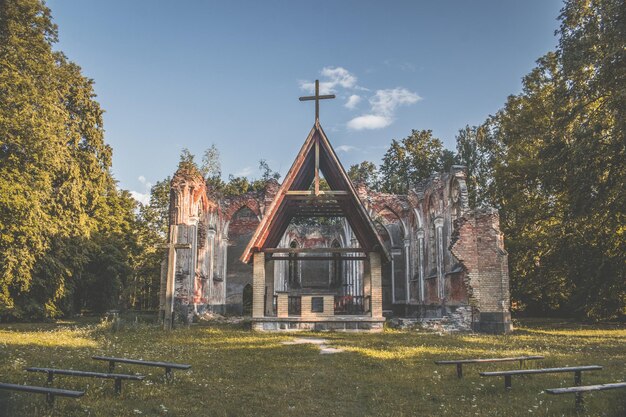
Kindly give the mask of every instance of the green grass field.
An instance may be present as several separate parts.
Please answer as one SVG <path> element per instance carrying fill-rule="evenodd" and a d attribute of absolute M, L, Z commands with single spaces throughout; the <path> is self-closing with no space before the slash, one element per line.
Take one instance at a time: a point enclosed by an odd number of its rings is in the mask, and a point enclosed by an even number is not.
<path fill-rule="evenodd" d="M 518 323 L 515 333 L 505 336 L 463 334 L 441 335 L 434 333 L 389 330 L 381 334 L 327 333 L 299 333 L 298 336 L 327 338 L 331 346 L 342 348 L 346 352 L 322 356 L 314 345 L 281 345 L 295 334 L 255 333 L 236 325 L 199 325 L 165 334 L 152 324 L 128 325 L 114 333 L 109 325 L 82 321 L 51 324 L 0 324 L 0 382 L 45 385 L 46 375 L 24 372 L 26 366 L 54 367 L 87 370 L 106 371 L 107 363 L 89 359 L 93 354 L 181 362 L 193 365 L 190 371 L 174 371 L 175 381 L 165 384 L 162 369 L 118 364 L 116 372 L 136 372 L 149 376 L 143 382 L 124 382 L 122 395 L 114 395 L 112 380 L 55 376 L 54 386 L 71 389 L 86 389 L 87 393 L 79 400 L 58 398 L 53 409 L 47 408 L 44 395 L 0 392 L 0 414 L 15 416 L 239 416 L 243 415 L 268 416 L 415 416 L 519 416 L 576 416 L 573 396 L 547 396 L 542 389 L 573 385 L 573 374 L 565 374 L 513 377 L 513 390 L 506 392 L 501 378 L 485 378 L 478 375 L 478 370 L 514 369 L 517 363 L 465 366 L 463 379 L 457 379 L 454 366 L 435 366 L 433 360 L 532 354 L 546 355 L 546 359 L 533 364 L 546 367 L 598 364 L 605 370 L 583 373 L 583 384 L 626 381 L 626 325 L 587 326 L 573 323 L 549 321 L 526 321 Z M 586 395 L 586 416 L 626 416 L 626 391 L 615 390 Z"/>

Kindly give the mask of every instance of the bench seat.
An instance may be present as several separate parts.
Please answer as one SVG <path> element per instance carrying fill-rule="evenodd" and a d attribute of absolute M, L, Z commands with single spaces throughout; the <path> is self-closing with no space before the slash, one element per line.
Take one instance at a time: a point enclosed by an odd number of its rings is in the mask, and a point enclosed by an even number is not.
<path fill-rule="evenodd" d="M 146 366 L 161 367 L 165 369 L 165 374 L 167 379 L 172 379 L 172 369 L 180 369 L 185 370 L 191 368 L 191 365 L 187 364 L 181 364 L 165 362 L 155 361 L 149 361 L 137 359 L 118 358 L 114 357 L 98 356 L 93 356 L 92 359 L 96 360 L 109 361 L 109 372 L 113 372 L 116 363 L 122 363 Z"/>
<path fill-rule="evenodd" d="M 54 375 L 61 375 L 81 377 L 88 377 L 110 379 L 115 379 L 115 392 L 119 394 L 121 391 L 122 386 L 121 384 L 122 380 L 141 380 L 145 379 L 145 376 L 141 375 L 119 374 L 74 370 L 65 369 L 31 367 L 26 369 L 27 372 L 42 372 L 48 374 L 48 383 L 52 382 Z"/>
<path fill-rule="evenodd" d="M 462 378 L 463 374 L 462 369 L 462 364 L 489 363 L 508 362 L 512 362 L 519 361 L 521 369 L 524 365 L 525 361 L 530 360 L 539 360 L 544 359 L 545 356 L 533 355 L 531 356 L 508 357 L 504 358 L 482 358 L 470 359 L 448 360 L 435 361 L 434 363 L 438 365 L 456 365 L 458 378 Z"/>
<path fill-rule="evenodd" d="M 584 403 L 583 394 L 586 393 L 591 392 L 608 390 L 626 388 L 626 382 L 618 382 L 614 383 L 610 383 L 593 385 L 559 388 L 547 389 L 545 391 L 549 394 L 555 395 L 568 394 L 572 393 L 576 395 L 575 404 L 577 409 L 581 411 L 584 407 Z"/>
<path fill-rule="evenodd" d="M 505 388 L 510 389 L 512 388 L 511 377 L 514 375 L 525 375 L 538 374 L 557 373 L 574 372 L 574 381 L 575 385 L 580 385 L 582 378 L 582 372 L 587 371 L 602 370 L 603 366 L 593 365 L 586 366 L 553 368 L 527 369 L 504 371 L 480 372 L 480 375 L 485 377 L 494 376 L 504 376 Z"/>
<path fill-rule="evenodd" d="M 73 398 L 77 398 L 82 397 L 85 393 L 85 391 L 80 391 L 70 390 L 55 388 L 36 386 L 14 384 L 8 383 L 0 383 L 0 389 L 5 390 L 18 391 L 41 394 L 46 394 L 47 400 L 50 405 L 52 405 L 56 396 L 59 396 Z"/>

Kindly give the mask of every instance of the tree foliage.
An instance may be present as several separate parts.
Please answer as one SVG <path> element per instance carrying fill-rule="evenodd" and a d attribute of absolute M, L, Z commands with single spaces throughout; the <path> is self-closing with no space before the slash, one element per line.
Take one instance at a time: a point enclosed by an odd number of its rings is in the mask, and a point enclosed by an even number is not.
<path fill-rule="evenodd" d="M 479 126 L 466 126 L 462 129 L 460 129 L 456 137 L 456 160 L 466 168 L 469 203 L 471 207 L 481 207 L 486 206 L 499 207 L 494 196 L 495 189 L 494 178 L 494 167 L 498 158 L 503 157 L 502 152 L 490 129 L 493 125 L 492 120 L 488 119 L 485 123 Z"/>
<path fill-rule="evenodd" d="M 626 38 L 624 34 L 626 19 L 626 3 L 615 0 L 569 0 L 561 11 L 558 48 L 537 60 L 537 65 L 523 80 L 523 93 L 509 97 L 503 109 L 479 127 L 462 129 L 456 141 L 460 160 L 468 166 L 471 179 L 477 184 L 470 194 L 478 203 L 488 202 L 499 207 L 509 253 L 513 297 L 524 307 L 535 314 L 554 312 L 592 318 L 613 318 L 626 316 L 625 227 L 626 124 Z"/>
<path fill-rule="evenodd" d="M 350 179 L 355 183 L 361 183 L 365 184 L 368 188 L 374 190 L 378 189 L 378 170 L 376 166 L 373 162 L 367 161 L 363 161 L 358 164 L 351 165 L 347 173 Z"/>
<path fill-rule="evenodd" d="M 379 170 L 380 174 L 380 187 L 382 192 L 401 194 L 406 194 L 411 187 L 418 182 L 429 177 L 432 173 L 442 171 L 451 166 L 454 158 L 449 151 L 445 152 L 442 142 L 437 138 L 433 137 L 431 130 L 412 130 L 411 135 L 399 141 L 394 139 L 383 157 L 382 163 Z"/>
<path fill-rule="evenodd" d="M 57 28 L 52 22 L 50 10 L 39 0 L 0 1 L 0 318 L 34 318 L 55 317 L 85 308 L 98 311 L 120 305 L 123 300 L 125 288 L 132 278 L 133 259 L 137 256 L 135 202 L 127 192 L 118 190 L 110 171 L 112 150 L 104 141 L 102 111 L 95 97 L 92 80 L 82 75 L 80 67 L 70 61 L 60 52 L 52 51 L 57 38 Z"/>

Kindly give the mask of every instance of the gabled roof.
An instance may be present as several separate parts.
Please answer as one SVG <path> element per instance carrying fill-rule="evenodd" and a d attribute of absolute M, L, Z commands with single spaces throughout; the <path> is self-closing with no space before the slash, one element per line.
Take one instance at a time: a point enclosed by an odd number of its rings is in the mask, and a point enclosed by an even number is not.
<path fill-rule="evenodd" d="M 389 261 L 389 255 L 374 225 L 322 128 L 317 119 L 314 125 L 285 178 L 277 194 L 265 214 L 241 257 L 242 262 L 249 263 L 254 252 L 277 247 L 293 217 L 346 217 L 362 249 L 366 252 L 380 252 L 384 261 Z M 321 171 L 331 190 L 327 191 L 319 190 L 319 171 Z M 312 183 L 315 190 L 310 190 Z"/>

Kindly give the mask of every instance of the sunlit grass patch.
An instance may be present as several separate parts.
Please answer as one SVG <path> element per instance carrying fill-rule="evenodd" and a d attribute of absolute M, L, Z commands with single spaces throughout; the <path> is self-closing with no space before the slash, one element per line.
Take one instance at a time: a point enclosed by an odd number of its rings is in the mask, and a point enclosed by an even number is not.
<path fill-rule="evenodd" d="M 199 416 L 280 415 L 315 416 L 388 415 L 513 416 L 517 415 L 566 416 L 573 414 L 573 398 L 548 397 L 543 389 L 572 385 L 571 375 L 552 375 L 518 378 L 511 393 L 503 390 L 501 378 L 481 378 L 477 372 L 501 369 L 514 369 L 518 363 L 473 365 L 464 368 L 464 379 L 458 380 L 453 366 L 436 366 L 433 361 L 446 359 L 537 354 L 546 355 L 545 361 L 532 362 L 532 366 L 560 366 L 582 364 L 604 365 L 604 370 L 583 375 L 583 383 L 611 382 L 626 379 L 626 339 L 623 325 L 592 328 L 573 324 L 533 323 L 526 325 L 522 322 L 515 333 L 506 336 L 422 333 L 411 331 L 387 331 L 381 334 L 347 333 L 256 333 L 235 325 L 194 326 L 165 333 L 156 325 L 142 324 L 128 325 L 115 332 L 110 324 L 76 323 L 29 325 L 0 325 L 0 380 L 7 382 L 44 385 L 46 376 L 28 374 L 22 370 L 28 366 L 48 366 L 87 370 L 106 371 L 107 363 L 91 360 L 91 355 L 106 355 L 190 363 L 190 371 L 174 371 L 175 381 L 165 385 L 162 369 L 119 364 L 115 371 L 145 374 L 148 378 L 138 383 L 126 382 L 121 396 L 114 396 L 111 381 L 59 377 L 53 382 L 56 387 L 88 390 L 80 401 L 60 399 L 53 412 L 63 416 Z M 0 399 L 0 415 L 51 415 L 40 395 L 11 394 L 6 402 Z M 626 400 L 621 392 L 606 392 L 588 396 L 588 415 L 619 416 L 626 414 Z M 321 355 L 318 347 L 310 344 L 284 345 L 284 341 L 301 337 L 324 338 L 329 346 L 345 349 L 341 354 Z"/>
<path fill-rule="evenodd" d="M 0 330 L 0 345 L 5 344 L 27 346 L 52 347 L 66 347 L 70 348 L 89 347 L 96 347 L 97 343 L 90 335 L 90 330 L 86 329 L 77 329 L 59 328 L 59 329 L 39 331 L 14 331 Z"/>

